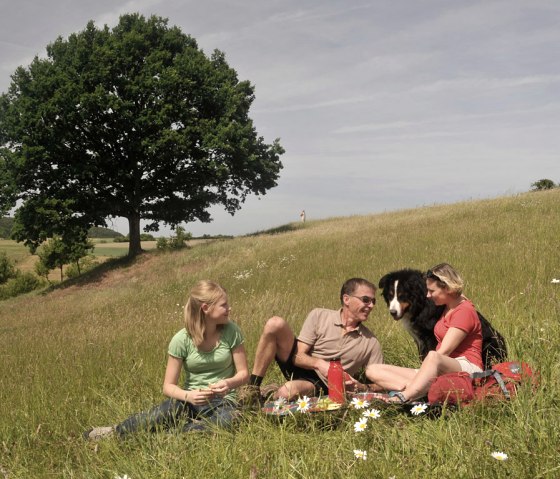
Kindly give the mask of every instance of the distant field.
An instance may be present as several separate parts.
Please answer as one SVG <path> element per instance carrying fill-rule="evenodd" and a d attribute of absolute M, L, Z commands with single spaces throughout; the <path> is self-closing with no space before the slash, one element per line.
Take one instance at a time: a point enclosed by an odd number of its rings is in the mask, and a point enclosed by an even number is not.
<path fill-rule="evenodd" d="M 17 268 L 23 271 L 34 271 L 34 266 L 37 260 L 37 256 L 30 254 L 28 248 L 22 244 L 12 240 L 0 239 L 0 251 L 5 251 L 9 257 L 15 262 Z M 104 261 L 110 258 L 122 257 L 128 255 L 128 243 L 120 242 L 113 242 L 112 239 L 102 238 L 91 238 L 95 245 L 93 255 L 101 261 Z M 143 241 L 141 244 L 143 249 L 147 251 L 156 249 L 157 245 L 157 241 Z M 190 240 L 187 245 L 192 246 L 210 241 L 212 240 Z M 59 280 L 60 274 L 58 271 L 52 271 L 50 277 L 53 280 Z"/>
<path fill-rule="evenodd" d="M 112 242 L 111 240 L 103 239 L 93 239 L 95 246 L 93 253 L 95 256 L 102 257 L 118 257 L 127 255 L 128 253 L 129 244 L 121 242 Z M 141 243 L 143 250 L 149 250 L 156 249 L 157 241 L 144 241 Z"/>
<path fill-rule="evenodd" d="M 2 239 L 0 242 L 0 251 L 5 251 L 9 257 L 13 260 L 17 268 L 24 272 L 27 271 L 33 272 L 36 263 L 38 259 L 36 255 L 31 255 L 27 247 L 15 241 Z M 104 261 L 110 258 L 121 257 L 127 255 L 128 251 L 128 243 L 116 243 L 109 239 L 104 238 L 102 239 L 92 238 L 95 245 L 93 255 L 101 261 Z M 146 250 L 152 250 L 156 248 L 156 241 L 147 241 L 142 243 L 142 248 Z M 60 278 L 60 271 L 52 271 L 48 278 L 57 282 Z"/>
<path fill-rule="evenodd" d="M 9 258 L 10 258 L 17 263 L 23 261 L 26 257 L 30 256 L 28 249 L 21 243 L 18 243 L 12 240 L 0 239 L 0 251 L 6 252 Z"/>

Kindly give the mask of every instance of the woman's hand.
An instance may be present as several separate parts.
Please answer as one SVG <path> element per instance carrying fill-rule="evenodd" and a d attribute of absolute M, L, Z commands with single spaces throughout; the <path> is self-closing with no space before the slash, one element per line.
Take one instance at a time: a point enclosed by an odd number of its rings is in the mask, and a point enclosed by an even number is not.
<path fill-rule="evenodd" d="M 208 404 L 214 395 L 213 391 L 210 389 L 197 389 L 193 390 L 187 390 L 185 397 L 185 401 L 195 406 L 200 406 Z"/>
<path fill-rule="evenodd" d="M 212 384 L 209 385 L 210 390 L 216 395 L 220 396 L 224 396 L 230 392 L 231 390 L 230 386 L 228 384 L 227 380 L 221 380 L 216 383 Z"/>

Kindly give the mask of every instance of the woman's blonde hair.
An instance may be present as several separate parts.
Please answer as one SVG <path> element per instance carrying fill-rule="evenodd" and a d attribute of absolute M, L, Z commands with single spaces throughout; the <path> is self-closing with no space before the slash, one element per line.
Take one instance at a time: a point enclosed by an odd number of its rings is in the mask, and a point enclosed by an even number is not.
<path fill-rule="evenodd" d="M 452 266 L 447 263 L 442 263 L 430 268 L 426 274 L 426 278 L 435 280 L 438 282 L 438 286 L 445 287 L 449 291 L 461 295 L 464 287 L 464 281 L 456 270 Z"/>
<path fill-rule="evenodd" d="M 185 326 L 188 333 L 196 346 L 200 346 L 204 339 L 204 334 L 206 329 L 205 314 L 202 310 L 203 303 L 212 306 L 227 294 L 225 290 L 217 283 L 207 280 L 201 280 L 191 289 L 188 300 L 184 309 L 184 314 Z"/>

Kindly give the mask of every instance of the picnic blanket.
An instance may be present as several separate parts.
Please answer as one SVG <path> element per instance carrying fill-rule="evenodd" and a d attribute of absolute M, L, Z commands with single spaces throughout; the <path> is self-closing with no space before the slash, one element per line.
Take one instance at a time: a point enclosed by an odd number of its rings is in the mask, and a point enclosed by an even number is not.
<path fill-rule="evenodd" d="M 389 396 L 385 393 L 367 392 L 347 395 L 347 402 L 343 404 L 332 402 L 327 396 L 309 397 L 305 402 L 307 407 L 302 407 L 301 399 L 289 402 L 282 399 L 265 403 L 261 409 L 263 413 L 276 416 L 282 416 L 296 413 L 302 411 L 310 413 L 314 413 L 330 411 L 334 411 L 348 408 L 356 401 L 367 401 L 373 407 L 387 405 L 385 401 Z"/>

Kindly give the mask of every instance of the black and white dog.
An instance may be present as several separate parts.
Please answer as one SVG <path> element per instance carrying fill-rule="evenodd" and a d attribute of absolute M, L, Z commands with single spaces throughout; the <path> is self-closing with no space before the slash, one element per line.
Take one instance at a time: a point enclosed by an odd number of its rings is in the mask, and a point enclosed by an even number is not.
<path fill-rule="evenodd" d="M 397 271 L 391 272 L 382 277 L 379 282 L 379 287 L 383 290 L 382 294 L 389 308 L 389 312 L 395 320 L 400 320 L 405 328 L 411 335 L 416 343 L 422 361 L 430 350 L 436 349 L 437 341 L 433 332 L 436 322 L 441 318 L 444 306 L 436 306 L 427 296 L 426 282 L 420 270 L 404 269 Z M 492 327 L 488 320 L 477 311 L 482 327 L 483 344 L 482 357 L 486 369 L 490 368 L 493 363 L 505 361 L 507 356 L 506 344 L 501 334 Z"/>

